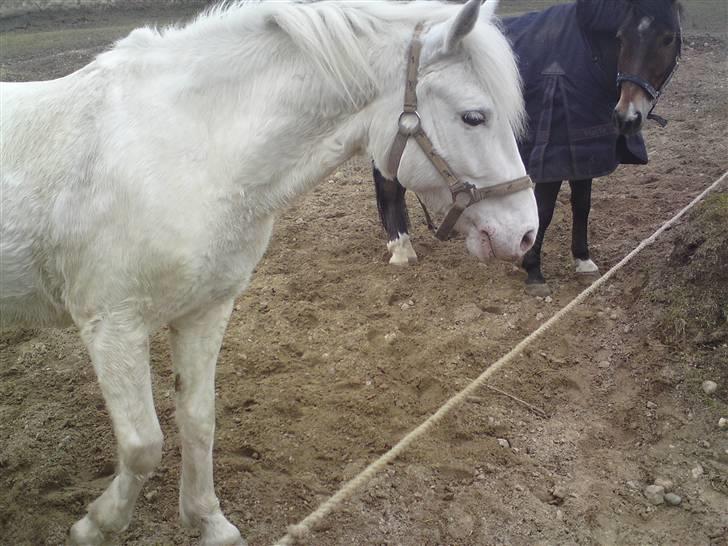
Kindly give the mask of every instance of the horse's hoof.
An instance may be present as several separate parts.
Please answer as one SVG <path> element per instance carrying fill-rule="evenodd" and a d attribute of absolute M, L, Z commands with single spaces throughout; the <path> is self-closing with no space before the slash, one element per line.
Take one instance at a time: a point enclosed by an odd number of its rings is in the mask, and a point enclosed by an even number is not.
<path fill-rule="evenodd" d="M 411 264 L 416 262 L 416 257 L 413 262 L 409 257 L 401 255 L 402 254 L 398 253 L 392 255 L 388 264 L 400 267 L 411 265 Z"/>
<path fill-rule="evenodd" d="M 205 524 L 201 537 L 200 546 L 247 546 L 247 542 L 242 537 L 238 529 L 233 525 L 220 513 L 205 519 Z"/>
<path fill-rule="evenodd" d="M 98 526 L 94 523 L 87 514 L 85 517 L 75 523 L 71 528 L 69 539 L 69 544 L 73 546 L 95 546 L 104 544 L 105 538 Z"/>
<path fill-rule="evenodd" d="M 576 272 L 576 278 L 579 283 L 584 286 L 588 286 L 592 284 L 602 276 L 598 270 L 594 272 Z"/>
<path fill-rule="evenodd" d="M 531 296 L 541 297 L 545 297 L 551 295 L 551 291 L 549 287 L 546 283 L 533 283 L 525 285 L 525 293 Z"/>

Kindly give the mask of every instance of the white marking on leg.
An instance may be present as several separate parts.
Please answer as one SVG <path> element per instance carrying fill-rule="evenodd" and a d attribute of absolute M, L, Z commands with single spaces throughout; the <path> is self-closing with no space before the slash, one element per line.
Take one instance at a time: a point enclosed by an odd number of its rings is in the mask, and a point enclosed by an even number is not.
<path fill-rule="evenodd" d="M 405 238 L 404 245 L 407 256 L 410 263 L 416 263 L 418 259 L 417 255 L 412 245 L 411 240 L 408 235 L 404 235 Z"/>
<path fill-rule="evenodd" d="M 128 526 L 138 496 L 144 483 L 161 459 L 163 438 L 153 403 L 149 365 L 148 330 L 138 317 L 126 310 L 121 312 L 110 311 L 101 319 L 82 325 L 81 334 L 87 346 L 111 417 L 118 446 L 119 468 L 118 474 L 102 495 L 89 505 L 86 515 L 71 528 L 71 540 L 73 544 L 94 545 L 108 542 L 108 535 L 121 532 Z"/>
<path fill-rule="evenodd" d="M 583 274 L 598 273 L 599 270 L 597 266 L 591 259 L 583 260 L 574 258 L 575 270 L 577 274 Z"/>
<path fill-rule="evenodd" d="M 215 426 L 215 399 L 214 382 L 217 357 L 233 304 L 231 300 L 207 310 L 184 317 L 170 325 L 170 337 L 175 374 L 176 406 L 176 416 L 180 434 L 182 458 L 179 505 L 181 519 L 184 525 L 197 528 L 201 533 L 201 544 L 205 546 L 231 546 L 244 544 L 238 529 L 229 522 L 221 512 L 218 499 L 214 492 L 212 452 Z"/>
<path fill-rule="evenodd" d="M 417 255 L 412 245 L 408 234 L 404 234 L 400 233 L 397 239 L 388 242 L 387 247 L 392 255 L 389 261 L 389 264 L 401 266 L 417 262 Z"/>

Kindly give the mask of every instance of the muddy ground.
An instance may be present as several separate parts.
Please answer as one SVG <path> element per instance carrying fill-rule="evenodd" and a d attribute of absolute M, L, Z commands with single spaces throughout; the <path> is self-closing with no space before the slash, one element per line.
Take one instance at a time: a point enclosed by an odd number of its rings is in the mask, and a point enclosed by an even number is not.
<path fill-rule="evenodd" d="M 328 546 L 349 544 L 456 545 L 509 544 L 728 544 L 728 433 L 717 428 L 718 417 L 728 417 L 728 190 L 721 192 L 661 239 L 600 292 L 493 380 L 493 384 L 544 410 L 546 419 L 485 388 L 327 521 L 305 544 Z M 389 267 L 365 158 L 353 160 L 280 215 L 273 241 L 247 292 L 238 301 L 219 357 L 215 480 L 224 511 L 254 546 L 272 543 L 297 521 L 579 292 L 570 264 L 568 187 L 563 191 L 545 249 L 545 272 L 555 293 L 550 303 L 523 294 L 523 273 L 506 264 L 480 264 L 467 256 L 462 241 L 435 242 L 423 226 L 420 211 L 410 203 L 418 265 L 401 270 Z M 70 526 L 111 480 L 116 453 L 110 423 L 86 353 L 74 332 L 22 330 L 0 334 L 0 544 L 62 544 Z M 645 129 L 652 162 L 646 167 L 625 167 L 596 183 L 590 235 L 594 259 L 606 270 L 728 168 L 726 43 L 693 29 L 685 42 L 683 63 L 659 109 L 670 125 Z M 61 76 L 85 63 L 111 41 L 145 20 L 167 21 L 187 14 L 163 10 L 39 15 L 0 21 L 3 80 L 29 80 Z M 195 544 L 195 536 L 180 528 L 177 517 L 178 448 L 173 416 L 173 382 L 168 348 L 163 331 L 154 338 L 152 354 L 156 404 L 166 439 L 164 458 L 141 497 L 134 520 L 117 544 Z M 652 506 L 641 492 L 657 478 L 671 479 L 683 502 L 679 507 Z M 707 396 L 700 387 L 705 378 L 718 382 L 718 392 Z"/>

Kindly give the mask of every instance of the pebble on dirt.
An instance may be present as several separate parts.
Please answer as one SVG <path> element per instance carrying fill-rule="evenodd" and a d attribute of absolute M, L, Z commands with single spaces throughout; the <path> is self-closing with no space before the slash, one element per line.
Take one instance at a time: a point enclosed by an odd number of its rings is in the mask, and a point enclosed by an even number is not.
<path fill-rule="evenodd" d="M 671 491 L 673 487 L 673 483 L 671 480 L 664 478 L 656 478 L 654 481 L 654 485 L 660 486 L 663 487 L 664 491 L 667 492 Z"/>
<path fill-rule="evenodd" d="M 665 492 L 664 487 L 657 485 L 651 485 L 646 487 L 644 491 L 644 495 L 650 503 L 654 505 L 658 505 L 663 504 L 664 500 Z"/>
<path fill-rule="evenodd" d="M 720 429 L 724 429 L 728 428 L 728 419 L 721 417 L 718 421 L 718 426 Z"/>
<path fill-rule="evenodd" d="M 702 383 L 702 387 L 703 391 L 707 394 L 711 394 L 715 392 L 717 389 L 717 383 L 713 381 L 707 380 Z"/>
<path fill-rule="evenodd" d="M 669 505 L 673 506 L 677 506 L 681 504 L 682 500 L 682 498 L 678 495 L 674 493 L 667 493 L 664 497 L 665 502 Z"/>
<path fill-rule="evenodd" d="M 693 479 L 697 479 L 702 475 L 704 471 L 702 465 L 698 464 L 691 470 L 691 474 L 693 478 Z"/>

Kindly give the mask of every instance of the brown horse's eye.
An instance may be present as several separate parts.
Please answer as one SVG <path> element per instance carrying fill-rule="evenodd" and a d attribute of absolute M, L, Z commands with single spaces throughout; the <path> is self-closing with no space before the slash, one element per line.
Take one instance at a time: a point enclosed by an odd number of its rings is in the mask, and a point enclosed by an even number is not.
<path fill-rule="evenodd" d="M 673 35 L 669 35 L 664 38 L 663 39 L 663 44 L 664 46 L 668 46 L 673 43 L 674 39 L 674 37 Z"/>

